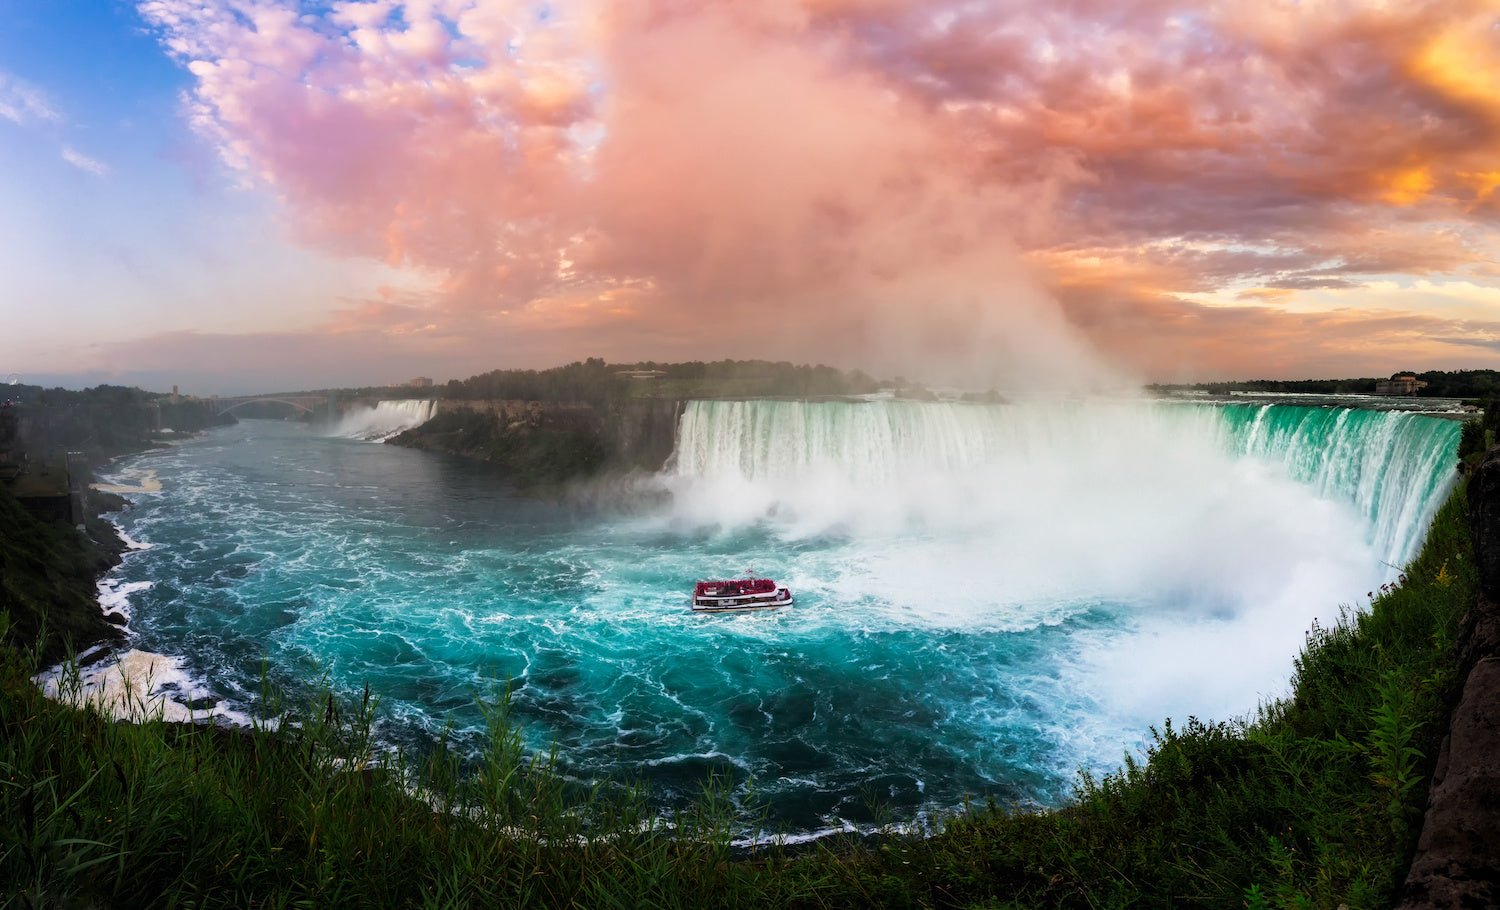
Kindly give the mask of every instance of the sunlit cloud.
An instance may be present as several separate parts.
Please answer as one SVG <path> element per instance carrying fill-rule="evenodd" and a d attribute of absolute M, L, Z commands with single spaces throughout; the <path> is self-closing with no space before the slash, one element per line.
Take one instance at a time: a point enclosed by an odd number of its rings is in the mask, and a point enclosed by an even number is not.
<path fill-rule="evenodd" d="M 1230 355 L 1212 333 L 1239 312 L 1238 348 L 1294 370 L 1314 327 L 1366 339 L 1367 362 L 1394 355 L 1447 357 L 1462 325 L 1411 296 L 1408 329 L 1360 307 L 1312 320 L 1308 295 L 1356 291 L 1394 276 L 1490 281 L 1500 199 L 1500 96 L 1493 2 L 1189 4 L 845 2 L 790 0 L 751 4 L 720 2 L 342 2 L 318 16 L 295 4 L 145 0 L 139 10 L 194 81 L 187 114 L 238 180 L 277 194 L 301 243 L 420 275 L 426 293 L 340 308 L 328 330 L 469 338 L 471 345 L 566 335 L 578 353 L 641 345 L 638 356 L 767 354 L 897 363 L 903 352 L 921 362 L 1007 363 L 1017 372 L 1080 368 L 1092 347 L 1147 374 L 1218 369 Z M 1354 349 L 1303 366 L 1358 362 Z"/>

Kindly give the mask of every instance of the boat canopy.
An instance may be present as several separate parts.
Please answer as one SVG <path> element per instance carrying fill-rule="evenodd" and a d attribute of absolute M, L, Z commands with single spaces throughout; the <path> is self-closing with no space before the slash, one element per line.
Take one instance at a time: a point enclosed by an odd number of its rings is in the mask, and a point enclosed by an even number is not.
<path fill-rule="evenodd" d="M 695 596 L 731 597 L 755 594 L 774 594 L 778 590 L 774 580 L 753 578 L 721 581 L 699 581 L 695 587 Z"/>

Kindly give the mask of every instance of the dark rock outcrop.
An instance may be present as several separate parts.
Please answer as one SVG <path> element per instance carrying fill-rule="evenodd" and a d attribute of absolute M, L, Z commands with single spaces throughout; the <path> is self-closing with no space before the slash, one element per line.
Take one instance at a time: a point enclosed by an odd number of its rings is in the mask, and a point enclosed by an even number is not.
<path fill-rule="evenodd" d="M 612 465 L 658 471 L 665 465 L 675 448 L 677 428 L 684 404 L 684 400 L 673 398 L 631 399 L 612 404 L 607 410 L 605 424 L 605 441 Z"/>
<path fill-rule="evenodd" d="M 1416 852 L 1398 906 L 1404 910 L 1500 907 L 1500 449 L 1492 450 L 1469 481 L 1468 502 L 1481 593 L 1464 622 L 1458 653 L 1467 676 L 1434 772 L 1428 806 Z"/>
<path fill-rule="evenodd" d="M 1470 479 L 1468 490 L 1469 515 L 1481 592 L 1484 598 L 1492 602 L 1500 602 L 1500 447 L 1488 453 Z"/>
<path fill-rule="evenodd" d="M 518 486 L 527 487 L 556 485 L 598 472 L 606 462 L 602 420 L 591 406 L 554 403 L 495 401 L 485 402 L 443 403 L 434 418 L 387 441 L 391 444 L 456 455 L 495 464 Z"/>
<path fill-rule="evenodd" d="M 9 633 L 13 644 L 37 648 L 43 666 L 99 643 L 117 644 L 123 640 L 121 629 L 104 615 L 97 598 L 96 579 L 118 563 L 123 544 L 108 523 L 91 514 L 87 521 L 89 533 L 81 533 L 65 523 L 42 521 L 26 513 L 4 487 L 0 489 L 0 611 L 10 614 Z"/>
<path fill-rule="evenodd" d="M 584 478 L 607 470 L 661 470 L 673 451 L 681 400 L 667 399 L 626 399 L 596 406 L 585 402 L 550 402 L 515 400 L 438 400 L 434 418 L 389 440 L 392 444 L 458 455 L 495 464 L 521 486 L 556 484 Z"/>

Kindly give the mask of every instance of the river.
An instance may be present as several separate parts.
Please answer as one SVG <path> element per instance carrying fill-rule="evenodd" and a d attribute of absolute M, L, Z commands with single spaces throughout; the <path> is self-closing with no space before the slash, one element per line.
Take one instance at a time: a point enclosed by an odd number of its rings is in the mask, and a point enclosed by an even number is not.
<path fill-rule="evenodd" d="M 1306 630 L 1395 578 L 1450 485 L 1457 423 L 1409 413 L 1257 403 L 1223 405 L 1117 401 L 1025 405 L 751 402 L 689 404 L 669 470 L 542 499 L 514 493 L 486 466 L 287 422 L 247 421 L 116 463 L 106 481 L 139 489 L 118 525 L 140 545 L 108 579 L 110 602 L 128 607 L 134 648 L 171 657 L 180 698 L 233 721 L 255 715 L 264 677 L 299 694 L 322 679 L 348 697 L 368 688 L 379 700 L 381 741 L 420 750 L 445 733 L 472 748 L 485 724 L 476 700 L 505 692 L 532 749 L 556 748 L 563 771 L 580 779 L 642 780 L 665 808 L 693 795 L 711 772 L 734 780 L 736 797 L 764 807 L 772 828 L 797 836 L 956 807 L 968 797 L 1047 806 L 1066 795 L 1078 768 L 1110 769 L 1163 717 L 1233 718 L 1283 691 Z M 696 616 L 686 609 L 692 582 L 752 570 L 792 587 L 797 605 L 772 615 Z"/>

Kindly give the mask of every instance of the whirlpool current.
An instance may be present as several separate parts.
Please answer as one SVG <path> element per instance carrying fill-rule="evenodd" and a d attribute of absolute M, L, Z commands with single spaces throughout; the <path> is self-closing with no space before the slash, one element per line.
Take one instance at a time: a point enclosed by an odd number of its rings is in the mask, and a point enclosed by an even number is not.
<path fill-rule="evenodd" d="M 961 805 L 966 798 L 1046 806 L 1066 794 L 1079 768 L 1112 768 L 1162 718 L 1243 716 L 1283 689 L 1306 630 L 1397 575 L 1450 486 L 1458 424 L 1418 414 L 1282 404 L 1183 404 L 1139 400 L 997 405 L 900 402 L 701 401 L 685 407 L 673 459 L 661 474 L 557 499 L 519 496 L 486 466 L 274 421 L 249 421 L 117 463 L 110 479 L 123 484 L 150 471 L 154 481 L 117 520 L 144 548 L 131 554 L 109 580 L 117 601 L 128 601 L 135 647 L 168 655 L 228 714 L 253 714 L 264 676 L 294 688 L 322 680 L 351 696 L 368 685 L 383 705 L 378 733 L 386 743 L 421 749 L 445 733 L 472 747 L 485 725 L 476 700 L 507 690 L 529 747 L 557 750 L 563 771 L 580 779 L 641 780 L 664 808 L 690 797 L 715 773 L 764 805 L 773 828 L 796 836 L 873 821 L 877 806 L 899 821 Z M 792 587 L 797 606 L 771 615 L 699 617 L 686 609 L 693 581 L 751 570 Z M 353 435 L 379 438 L 364 419 Z M 403 402 L 402 421 L 423 407 Z"/>

